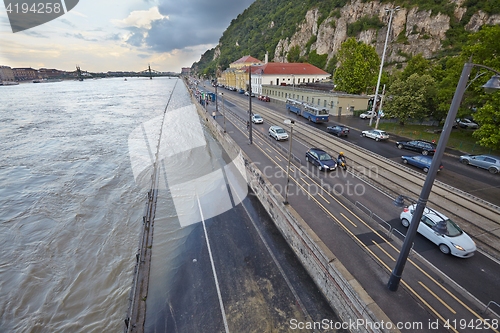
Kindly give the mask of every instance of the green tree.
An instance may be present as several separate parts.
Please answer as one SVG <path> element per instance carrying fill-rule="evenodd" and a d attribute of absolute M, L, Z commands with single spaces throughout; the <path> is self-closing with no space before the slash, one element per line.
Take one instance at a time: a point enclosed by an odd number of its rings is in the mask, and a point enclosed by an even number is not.
<path fill-rule="evenodd" d="M 287 55 L 287 61 L 290 63 L 299 62 L 300 56 L 300 51 L 301 53 L 300 46 L 298 45 L 294 45 L 296 46 L 291 47 Z"/>
<path fill-rule="evenodd" d="M 430 73 L 431 69 L 431 65 L 429 61 L 422 56 L 422 54 L 418 54 L 410 59 L 407 65 L 403 71 L 401 75 L 401 79 L 405 80 L 411 75 L 416 73 L 421 75 Z"/>
<path fill-rule="evenodd" d="M 482 125 L 478 129 L 474 131 L 473 136 L 478 139 L 478 143 L 482 146 L 490 148 L 494 150 L 500 150 L 500 93 L 495 93 L 487 103 L 483 107 L 479 108 L 473 119 Z"/>
<path fill-rule="evenodd" d="M 367 87 L 374 85 L 380 61 L 374 47 L 367 45 L 362 42 L 358 42 L 355 38 L 348 38 L 341 46 L 337 54 L 337 58 L 340 65 L 335 72 L 334 76 L 334 80 L 337 90 L 343 91 L 354 94 L 359 94 L 366 91 Z"/>
<path fill-rule="evenodd" d="M 309 54 L 307 62 L 319 68 L 324 69 L 326 65 L 326 61 L 328 56 L 328 54 L 323 54 L 321 55 L 317 54 L 316 50 L 314 50 L 309 53 Z"/>
<path fill-rule="evenodd" d="M 387 94 L 389 96 L 384 105 L 384 110 L 387 115 L 399 118 L 400 125 L 404 125 L 407 119 L 422 119 L 429 115 L 429 110 L 435 103 L 436 90 L 435 81 L 430 75 L 426 74 L 422 75 L 417 74 L 413 74 L 405 80 L 398 79 L 392 84 Z"/>

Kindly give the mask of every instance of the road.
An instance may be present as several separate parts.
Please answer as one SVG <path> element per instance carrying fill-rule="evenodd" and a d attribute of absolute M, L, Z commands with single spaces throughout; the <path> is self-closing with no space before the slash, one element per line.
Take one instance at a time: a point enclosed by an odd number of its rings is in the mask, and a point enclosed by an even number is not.
<path fill-rule="evenodd" d="M 436 281 L 444 281 L 481 301 L 486 304 L 490 301 L 500 301 L 500 292 L 496 287 L 500 282 L 500 266 L 498 261 L 480 252 L 473 257 L 465 260 L 443 255 L 439 252 L 438 248 L 421 236 L 417 235 L 414 248 L 425 260 L 430 269 L 438 268 L 439 276 Z M 391 206 L 391 201 L 371 189 L 361 195 L 345 196 L 353 203 L 360 202 L 369 212 L 382 219 L 405 234 L 404 228 L 400 227 L 398 216 L 400 211 Z M 346 218 L 345 222 L 335 218 L 341 208 L 329 208 L 325 210 L 336 212 L 332 217 L 344 230 L 358 241 L 358 245 L 369 247 L 374 245 L 370 242 L 379 242 L 377 237 L 367 237 L 374 232 L 360 233 L 356 229 L 360 227 L 351 225 L 355 218 Z M 347 140 L 354 142 L 358 142 L 368 149 L 380 150 L 389 158 L 400 158 L 401 151 L 391 142 L 382 143 L 360 137 L 354 130 Z M 310 213 L 302 217 L 314 225 L 315 210 L 321 210 L 321 206 L 329 204 L 334 200 L 325 193 L 321 193 L 324 199 L 311 200 L 313 199 L 303 200 L 304 205 L 308 205 Z M 233 94 L 234 99 L 226 97 L 226 107 L 239 114 L 240 118 L 247 119 L 246 110 L 237 101 L 240 96 Z M 281 166 L 282 171 L 285 167 L 286 157 L 281 154 L 272 152 L 272 148 L 261 148 L 269 158 Z M 450 157 L 450 161 L 444 163 L 446 169 L 448 162 L 456 174 L 469 173 L 465 166 L 458 164 Z M 302 142 L 293 140 L 293 154 L 297 156 L 303 156 L 307 147 Z M 254 125 L 256 141 L 260 146 L 260 132 L 265 139 L 267 132 L 266 120 L 264 125 Z M 334 184 L 340 182 L 339 177 L 332 178 L 325 175 L 314 176 L 315 182 Z M 353 244 L 342 246 L 338 244 L 332 244 L 335 253 L 342 257 L 342 253 L 351 251 Z M 354 271 L 354 275 L 362 279 L 362 273 L 357 265 L 349 263 L 349 255 L 345 253 L 346 266 Z M 496 176 L 481 170 L 473 170 L 479 179 L 483 176 L 485 182 Z M 269 108 L 270 104 L 254 100 L 255 112 L 260 113 L 263 108 Z M 355 178 L 347 178 L 355 186 L 359 184 Z M 310 193 L 310 197 L 320 198 L 322 196 Z M 463 185 L 470 185 L 471 180 L 462 182 Z M 283 180 L 276 179 L 276 183 L 281 181 L 283 187 Z M 278 145 L 287 146 L 288 142 Z M 332 232 L 324 229 L 325 234 Z M 317 228 L 326 228 L 319 224 Z M 388 265 L 393 266 L 389 259 Z M 462 272 L 472 272 L 466 275 Z"/>

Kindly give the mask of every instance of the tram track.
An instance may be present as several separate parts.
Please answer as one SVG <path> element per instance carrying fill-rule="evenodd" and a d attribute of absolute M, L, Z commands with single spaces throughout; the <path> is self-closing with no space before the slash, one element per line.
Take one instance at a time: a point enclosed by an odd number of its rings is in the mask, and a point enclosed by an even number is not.
<path fill-rule="evenodd" d="M 348 158 L 348 163 L 350 170 L 354 175 L 392 197 L 402 194 L 409 197 L 418 198 L 425 179 L 425 175 L 349 142 L 335 137 L 301 122 L 295 122 L 294 129 L 294 139 L 299 140 L 307 147 L 320 147 L 328 151 L 337 153 L 342 150 Z M 443 212 L 466 229 L 468 234 L 472 236 L 482 250 L 498 258 L 500 254 L 499 250 L 490 244 L 499 244 L 500 238 L 494 231 L 500 230 L 500 207 L 453 187 L 436 179 L 428 202 L 429 206 Z M 291 117 L 276 112 L 258 104 L 253 104 L 253 113 L 258 113 L 262 115 L 268 125 L 276 125 L 283 126 L 283 120 Z M 248 104 L 237 98 L 226 96 L 226 100 L 246 111 Z M 293 162 L 303 164 L 302 158 L 297 157 Z M 293 113 L 288 113 L 292 118 L 297 116 Z M 247 121 L 241 117 L 236 115 L 243 122 Z"/>

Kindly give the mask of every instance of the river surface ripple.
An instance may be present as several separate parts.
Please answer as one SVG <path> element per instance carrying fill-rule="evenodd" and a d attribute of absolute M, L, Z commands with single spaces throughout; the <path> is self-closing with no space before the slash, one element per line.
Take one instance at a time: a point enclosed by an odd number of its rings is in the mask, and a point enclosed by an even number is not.
<path fill-rule="evenodd" d="M 176 87 L 168 108 L 177 108 L 190 104 L 189 96 L 183 83 L 174 78 L 130 78 L 126 81 L 114 78 L 106 79 L 35 84 L 29 83 L 0 88 L 0 332 L 121 332 L 127 309 L 147 189 L 135 183 L 127 144 L 129 134 L 142 123 L 163 114 L 172 91 Z"/>

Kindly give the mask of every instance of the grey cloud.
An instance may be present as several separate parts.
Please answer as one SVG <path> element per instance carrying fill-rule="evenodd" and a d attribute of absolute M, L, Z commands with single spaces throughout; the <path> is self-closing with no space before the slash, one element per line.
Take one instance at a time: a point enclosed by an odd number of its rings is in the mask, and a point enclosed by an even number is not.
<path fill-rule="evenodd" d="M 228 24 L 256 0 L 215 0 L 211 1 L 201 0 L 191 0 L 181 2 L 177 0 L 160 0 L 159 9 L 160 13 L 168 18 L 153 21 L 151 27 L 147 32 L 147 37 L 143 38 L 143 33 L 138 31 L 132 34 L 128 41 L 132 45 L 137 46 L 141 43 L 155 51 L 160 52 L 169 52 L 176 49 L 181 49 L 202 44 L 213 44 L 217 43 L 223 32 L 230 25 Z"/>

